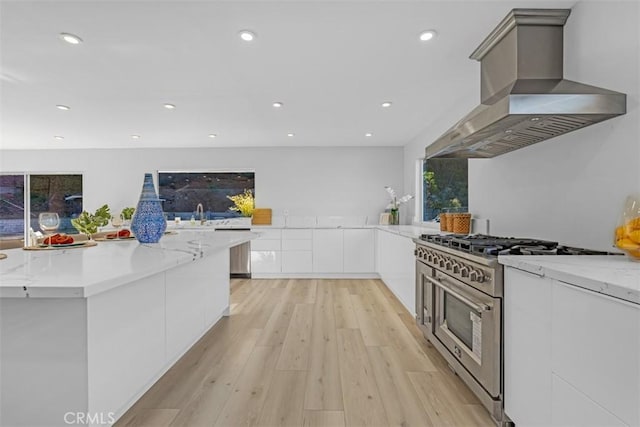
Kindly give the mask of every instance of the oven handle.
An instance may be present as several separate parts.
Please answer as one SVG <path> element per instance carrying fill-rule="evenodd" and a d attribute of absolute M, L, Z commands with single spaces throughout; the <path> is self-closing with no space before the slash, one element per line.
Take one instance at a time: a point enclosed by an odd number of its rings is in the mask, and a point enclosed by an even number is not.
<path fill-rule="evenodd" d="M 430 277 L 424 276 L 429 282 L 436 286 L 441 288 L 452 295 L 473 308 L 478 312 L 491 311 L 491 307 L 485 304 L 475 302 L 464 296 L 458 292 L 454 291 L 453 289 L 438 281 L 437 281 Z"/>

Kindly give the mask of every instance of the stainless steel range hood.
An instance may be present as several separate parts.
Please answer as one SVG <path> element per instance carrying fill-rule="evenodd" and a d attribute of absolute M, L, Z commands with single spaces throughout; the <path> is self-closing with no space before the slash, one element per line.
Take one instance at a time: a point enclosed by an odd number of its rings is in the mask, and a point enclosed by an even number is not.
<path fill-rule="evenodd" d="M 481 62 L 481 104 L 472 111 L 426 149 L 426 157 L 465 158 L 490 158 L 626 113 L 626 95 L 612 91 L 563 79 L 563 27 L 570 13 L 570 9 L 513 9 L 469 57 Z"/>

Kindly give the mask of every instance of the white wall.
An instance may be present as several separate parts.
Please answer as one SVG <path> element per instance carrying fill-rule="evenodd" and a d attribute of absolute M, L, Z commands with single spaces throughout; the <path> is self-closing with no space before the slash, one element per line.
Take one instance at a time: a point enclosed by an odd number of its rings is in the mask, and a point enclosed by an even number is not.
<path fill-rule="evenodd" d="M 575 5 L 565 27 L 565 78 L 621 92 L 627 94 L 627 114 L 493 159 L 471 160 L 469 166 L 469 203 L 471 212 L 477 217 L 491 219 L 491 234 L 547 238 L 571 245 L 604 250 L 612 249 L 612 233 L 621 213 L 626 195 L 640 191 L 640 116 L 638 109 L 640 94 L 640 3 L 633 1 L 619 2 L 583 1 Z M 408 169 L 413 170 L 415 159 L 424 154 L 423 149 L 471 109 L 454 109 L 405 148 L 405 186 L 415 179 Z M 459 104 L 474 105 L 480 100 L 478 94 L 471 94 Z"/>
<path fill-rule="evenodd" d="M 282 215 L 284 209 L 289 210 L 289 215 L 366 215 L 377 224 L 379 212 L 383 212 L 389 199 L 383 186 L 389 185 L 401 191 L 402 187 L 402 147 L 368 147 L 362 148 L 320 147 L 291 148 L 273 147 L 275 148 L 166 149 L 14 151 L 6 150 L 1 152 L 0 171 L 35 172 L 82 172 L 84 176 L 84 205 L 86 210 L 93 210 L 107 202 L 114 211 L 126 206 L 135 206 L 141 190 L 144 173 L 160 170 L 206 170 L 253 169 L 256 174 L 256 206 L 273 208 L 275 215 Z"/>

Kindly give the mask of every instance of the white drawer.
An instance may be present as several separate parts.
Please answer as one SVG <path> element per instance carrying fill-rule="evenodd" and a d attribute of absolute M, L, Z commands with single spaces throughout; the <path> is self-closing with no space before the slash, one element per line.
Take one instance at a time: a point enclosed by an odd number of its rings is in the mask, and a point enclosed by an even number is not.
<path fill-rule="evenodd" d="M 294 251 L 298 250 L 307 251 L 312 251 L 312 240 L 282 240 L 282 251 Z"/>
<path fill-rule="evenodd" d="M 261 234 L 258 238 L 254 240 L 261 240 L 280 239 L 281 237 L 281 229 L 269 229 L 255 228 L 251 231 L 255 231 L 260 233 Z"/>
<path fill-rule="evenodd" d="M 294 240 L 303 239 L 312 239 L 312 229 L 282 229 L 282 239 L 290 239 Z"/>
<path fill-rule="evenodd" d="M 281 252 L 277 251 L 251 251 L 251 265 L 252 273 L 281 273 Z"/>
<path fill-rule="evenodd" d="M 286 252 L 282 252 L 282 273 L 312 273 L 312 251 L 288 251 Z"/>
<path fill-rule="evenodd" d="M 281 240 L 264 240 L 256 239 L 251 242 L 251 251 L 281 251 Z"/>

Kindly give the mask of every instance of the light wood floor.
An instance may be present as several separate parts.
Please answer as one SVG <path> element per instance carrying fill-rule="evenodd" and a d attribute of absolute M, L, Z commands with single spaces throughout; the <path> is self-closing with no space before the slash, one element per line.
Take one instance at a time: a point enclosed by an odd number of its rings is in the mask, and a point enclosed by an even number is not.
<path fill-rule="evenodd" d="M 451 373 L 443 359 L 422 337 L 411 316 L 380 280 L 258 280 L 232 280 L 231 316 L 220 321 L 122 417 L 116 426 L 370 426 L 493 426 L 489 415 L 458 377 Z"/>

